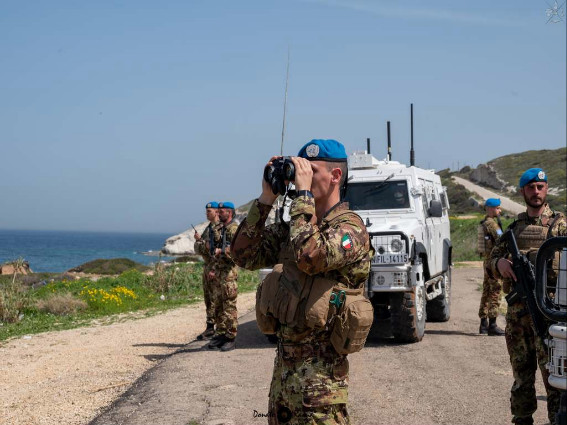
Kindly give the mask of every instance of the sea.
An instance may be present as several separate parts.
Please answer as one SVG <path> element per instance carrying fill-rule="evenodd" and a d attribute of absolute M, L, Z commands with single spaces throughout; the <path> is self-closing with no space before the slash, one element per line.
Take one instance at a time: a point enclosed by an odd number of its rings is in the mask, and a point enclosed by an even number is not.
<path fill-rule="evenodd" d="M 33 272 L 49 272 L 60 273 L 95 259 L 127 258 L 146 265 L 150 265 L 159 261 L 171 259 L 173 257 L 158 257 L 160 250 L 166 241 L 172 234 L 92 232 L 62 231 L 0 230 L 0 264 L 22 258 L 27 260 Z"/>

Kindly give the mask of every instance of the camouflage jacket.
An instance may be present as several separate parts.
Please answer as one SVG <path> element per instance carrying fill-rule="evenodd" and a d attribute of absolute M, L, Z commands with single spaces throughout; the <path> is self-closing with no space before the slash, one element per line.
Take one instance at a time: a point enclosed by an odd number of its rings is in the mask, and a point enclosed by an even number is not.
<path fill-rule="evenodd" d="M 201 255 L 203 259 L 205 264 L 210 264 L 212 257 L 210 252 L 210 248 L 207 248 L 207 242 L 211 243 L 211 235 L 214 239 L 215 234 L 213 229 L 220 226 L 220 223 L 214 223 L 210 222 L 201 235 L 201 239 L 197 240 L 194 244 L 194 249 L 195 253 Z"/>
<path fill-rule="evenodd" d="M 231 242 L 238 228 L 236 222 L 232 221 L 226 224 L 222 223 L 213 229 L 215 242 L 215 248 L 220 248 L 222 252 L 213 258 L 214 270 L 220 272 L 228 272 L 236 268 L 235 262 L 232 258 L 231 249 Z"/>
<path fill-rule="evenodd" d="M 279 262 L 279 255 L 285 245 L 290 244 L 299 270 L 309 275 L 320 275 L 355 288 L 363 285 L 369 274 L 371 259 L 369 236 L 365 227 L 359 216 L 348 209 L 348 203 L 338 204 L 326 213 L 319 224 L 316 219 L 314 199 L 302 195 L 292 202 L 289 213 L 291 219 L 289 224 L 279 223 L 265 227 L 265 222 L 272 207 L 256 200 L 251 207 L 247 217 L 240 225 L 232 244 L 232 255 L 237 264 L 244 268 L 255 269 L 273 266 Z"/>
<path fill-rule="evenodd" d="M 485 258 L 489 256 L 491 250 L 498 241 L 503 232 L 502 228 L 495 217 L 484 216 L 486 217 L 480 222 L 483 228 L 484 234 L 485 239 L 487 239 L 484 244 L 485 248 L 484 256 Z"/>
<path fill-rule="evenodd" d="M 527 225 L 532 225 L 544 227 L 551 226 L 549 233 L 549 237 L 562 236 L 567 236 L 567 223 L 564 215 L 560 213 L 552 211 L 547 204 L 546 204 L 542 214 L 538 217 L 529 217 L 527 212 L 519 214 L 515 221 L 508 227 L 513 229 L 516 239 L 519 239 L 521 230 Z M 495 277 L 500 278 L 502 277 L 499 272 L 497 266 L 498 260 L 502 258 L 507 258 L 509 254 L 507 246 L 505 242 L 499 242 L 493 249 L 490 254 L 490 267 Z"/>

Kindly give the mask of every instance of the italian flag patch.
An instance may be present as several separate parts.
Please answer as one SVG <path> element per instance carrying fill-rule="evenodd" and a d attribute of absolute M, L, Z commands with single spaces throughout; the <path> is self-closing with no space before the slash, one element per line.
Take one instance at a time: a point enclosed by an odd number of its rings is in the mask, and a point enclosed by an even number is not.
<path fill-rule="evenodd" d="M 341 244 L 343 249 L 348 251 L 348 250 L 352 249 L 353 245 L 352 239 L 351 238 L 349 234 L 347 233 L 342 237 Z"/>

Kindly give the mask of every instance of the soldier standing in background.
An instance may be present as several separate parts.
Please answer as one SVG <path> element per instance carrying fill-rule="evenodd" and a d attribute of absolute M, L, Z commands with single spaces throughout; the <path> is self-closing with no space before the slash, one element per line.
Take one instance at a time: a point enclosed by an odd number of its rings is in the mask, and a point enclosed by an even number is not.
<path fill-rule="evenodd" d="M 351 295 L 358 294 L 364 301 L 363 288 L 369 273 L 371 260 L 369 236 L 361 218 L 340 201 L 340 191 L 344 184 L 347 170 L 347 157 L 343 145 L 334 140 L 312 140 L 301 149 L 297 157 L 291 158 L 295 168 L 295 185 L 298 195 L 291 204 L 289 214 L 291 218 L 289 224 L 282 222 L 265 227 L 265 223 L 276 198 L 269 183 L 262 179 L 262 193 L 250 208 L 247 218 L 241 224 L 233 241 L 233 257 L 240 266 L 252 269 L 274 266 L 274 271 L 264 279 L 257 295 L 256 312 L 259 326 L 265 334 L 277 334 L 278 344 L 269 396 L 268 420 L 270 424 L 349 424 L 347 407 L 349 366 L 346 352 L 336 352 L 334 340 L 336 326 L 346 325 L 348 321 L 337 316 L 345 311 Z M 357 351 L 362 348 L 372 321 L 371 305 L 362 315 L 368 314 L 368 328 L 353 325 L 352 329 L 357 348 L 347 352 Z M 337 345 L 342 349 L 348 346 L 349 338 Z M 270 306 L 266 314 L 262 306 L 266 303 Z M 277 157 L 273 157 L 267 165 L 271 166 Z"/>
<path fill-rule="evenodd" d="M 494 336 L 504 336 L 504 331 L 498 327 L 496 322 L 500 305 L 501 285 L 500 281 L 494 278 L 490 266 L 490 253 L 492 249 L 498 241 L 503 232 L 500 220 L 500 199 L 492 198 L 488 198 L 485 203 L 486 217 L 480 222 L 478 236 L 479 253 L 483 256 L 484 260 L 483 265 L 484 272 L 483 289 L 479 308 L 480 326 L 479 333 Z"/>
<path fill-rule="evenodd" d="M 235 209 L 233 202 L 220 202 L 219 207 L 220 226 L 215 227 L 215 239 L 219 242 L 214 250 L 213 267 L 214 274 L 213 279 L 213 297 L 215 328 L 215 334 L 208 347 L 212 349 L 219 349 L 223 351 L 229 351 L 235 349 L 235 340 L 237 333 L 238 320 L 236 303 L 238 290 L 237 282 L 238 274 L 238 268 L 231 257 L 231 248 L 230 243 L 239 226 L 233 221 Z"/>
<path fill-rule="evenodd" d="M 203 283 L 203 288 L 204 300 L 206 308 L 206 330 L 196 337 L 198 340 L 209 339 L 214 335 L 214 312 L 212 303 L 211 284 L 209 274 L 212 270 L 212 261 L 214 246 L 214 227 L 219 224 L 218 203 L 213 201 L 206 204 L 206 216 L 209 224 L 200 236 L 196 230 L 194 236 L 196 241 L 194 245 L 194 251 L 202 256 L 204 262 L 202 279 Z"/>
<path fill-rule="evenodd" d="M 547 402 L 548 416 L 551 424 L 555 424 L 555 414 L 559 407 L 559 391 L 548 383 L 549 372 L 546 367 L 548 360 L 547 348 L 535 332 L 533 322 L 524 301 L 520 300 L 516 303 L 508 306 L 506 317 L 507 322 L 505 332 L 507 346 L 514 377 L 514 381 L 511 391 L 511 411 L 513 416 L 512 423 L 533 425 L 532 414 L 537 410 L 537 403 L 535 385 L 535 374 L 538 363 L 547 393 Z M 527 206 L 526 212 L 521 213 L 509 227 L 514 233 L 520 251 L 534 264 L 538 250 L 545 240 L 551 237 L 567 235 L 567 223 L 563 214 L 552 211 L 546 202 L 548 189 L 547 176 L 541 168 L 532 168 L 524 172 L 519 181 L 519 186 Z M 494 276 L 504 278 L 503 286 L 505 293 L 509 293 L 516 280 L 506 243 L 502 242 L 496 245 L 490 256 L 490 263 Z"/>

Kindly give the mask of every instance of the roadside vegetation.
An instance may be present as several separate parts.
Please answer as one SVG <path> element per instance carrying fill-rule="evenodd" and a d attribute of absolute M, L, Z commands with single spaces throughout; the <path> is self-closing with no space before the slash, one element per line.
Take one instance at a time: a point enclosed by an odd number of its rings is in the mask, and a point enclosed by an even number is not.
<path fill-rule="evenodd" d="M 69 274 L 52 274 L 12 275 L 0 276 L 0 341 L 13 337 L 47 331 L 67 329 L 88 325 L 94 323 L 110 323 L 134 317 L 144 317 L 177 307 L 203 301 L 202 280 L 203 262 L 195 263 L 166 265 L 159 263 L 154 267 L 151 275 L 132 268 L 116 276 L 92 277 L 82 277 L 78 279 Z M 238 286 L 241 293 L 254 291 L 258 283 L 258 273 L 240 269 L 239 273 Z"/>

